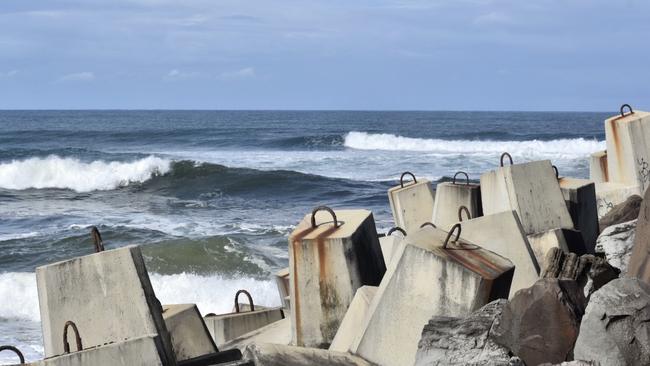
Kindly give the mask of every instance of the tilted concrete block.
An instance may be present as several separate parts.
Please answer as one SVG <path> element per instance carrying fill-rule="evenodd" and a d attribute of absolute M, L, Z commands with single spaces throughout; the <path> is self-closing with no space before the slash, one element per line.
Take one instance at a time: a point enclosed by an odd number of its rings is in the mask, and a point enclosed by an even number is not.
<path fill-rule="evenodd" d="M 639 185 L 633 185 L 633 186 L 617 183 L 596 183 L 595 186 L 598 216 L 599 219 L 606 215 L 614 206 L 623 202 L 629 197 L 633 195 L 641 195 Z"/>
<path fill-rule="evenodd" d="M 325 207 L 319 207 L 304 218 L 289 238 L 289 255 L 291 275 L 292 323 L 293 343 L 299 346 L 318 347 L 324 348 L 329 346 L 358 288 L 365 285 L 378 286 L 385 271 L 385 266 L 372 213 L 365 210 L 339 210 L 335 212 Z"/>
<path fill-rule="evenodd" d="M 590 180 L 597 183 L 608 182 L 607 157 L 607 151 L 603 150 L 590 154 Z"/>
<path fill-rule="evenodd" d="M 527 237 L 532 249 L 535 254 L 538 263 L 541 269 L 545 268 L 546 264 L 546 255 L 551 248 L 559 248 L 565 253 L 574 253 L 578 255 L 587 254 L 587 250 L 581 234 L 579 231 L 563 229 L 553 229 L 545 232 L 529 235 Z"/>
<path fill-rule="evenodd" d="M 548 159 L 521 164 L 507 165 L 485 173 L 481 176 L 482 204 L 484 216 L 505 211 L 516 211 L 521 221 L 524 231 L 527 235 L 538 233 L 557 228 L 573 229 L 573 223 L 558 183 L 555 171 Z"/>
<path fill-rule="evenodd" d="M 139 247 L 129 246 L 117 249 L 109 250 L 36 268 L 37 284 L 43 333 L 44 353 L 46 357 L 62 354 L 64 350 L 61 335 L 68 320 L 74 322 L 83 339 L 83 347 L 92 347 L 139 337 L 145 335 L 158 335 L 164 350 L 163 364 L 168 365 L 176 364 L 171 340 L 162 315 L 162 308 L 153 291 Z"/>
<path fill-rule="evenodd" d="M 227 342 L 221 346 L 224 349 L 238 349 L 242 351 L 249 345 L 254 344 L 267 343 L 283 345 L 290 345 L 292 340 L 291 325 L 291 321 L 290 316 L 286 318 L 267 325 L 263 327 L 242 335 Z"/>
<path fill-rule="evenodd" d="M 346 353 L 320 349 L 278 345 L 276 344 L 252 344 L 245 349 L 244 354 L 244 358 L 254 362 L 255 366 L 312 366 L 316 365 L 339 366 L 373 366 L 370 363 L 358 357 Z"/>
<path fill-rule="evenodd" d="M 462 239 L 450 240 L 450 235 L 442 230 L 427 226 L 407 236 L 398 249 L 371 303 L 368 314 L 351 348 L 352 352 L 371 362 L 381 365 L 397 366 L 414 364 L 418 343 L 424 326 L 430 318 L 437 315 L 454 316 L 464 316 L 496 298 L 507 298 L 515 266 L 509 260 Z M 444 247 L 447 239 L 452 241 Z"/>
<path fill-rule="evenodd" d="M 195 304 L 163 305 L 163 316 L 167 329 L 170 333 L 173 347 L 177 361 L 181 361 L 209 354 L 219 352 Z"/>
<path fill-rule="evenodd" d="M 416 180 L 415 176 L 411 173 L 407 172 L 402 174 L 400 181 L 400 185 L 389 189 L 388 193 L 389 201 L 394 220 L 396 226 L 402 228 L 408 233 L 419 229 L 422 224 L 430 221 L 433 213 L 434 201 L 434 193 L 431 185 L 429 181 L 425 179 Z M 413 179 L 413 183 L 404 182 L 405 176 L 410 174 Z"/>
<path fill-rule="evenodd" d="M 641 195 L 650 181 L 650 113 L 642 111 L 636 111 L 626 110 L 623 106 L 619 115 L 608 118 L 605 122 L 605 130 L 607 146 L 607 161 L 608 181 L 623 184 L 630 186 L 639 185 Z"/>
<path fill-rule="evenodd" d="M 204 319 L 206 325 L 212 338 L 218 347 L 222 348 L 223 344 L 242 335 L 283 319 L 285 318 L 284 311 L 280 308 L 274 308 L 251 311 L 217 315 L 207 315 Z"/>
<path fill-rule="evenodd" d="M 290 309 L 290 272 L 288 267 L 280 270 L 275 274 L 275 279 L 279 294 L 282 304 L 283 308 Z"/>
<path fill-rule="evenodd" d="M 461 222 L 463 238 L 475 244 L 509 259 L 516 266 L 509 295 L 511 298 L 518 290 L 532 286 L 539 278 L 540 268 L 533 250 L 524 232 L 516 211 L 506 211 Z"/>
<path fill-rule="evenodd" d="M 388 233 L 384 236 L 379 237 L 379 241 L 382 253 L 383 258 L 386 265 L 390 262 L 393 253 L 395 248 L 403 239 L 406 235 L 406 231 L 398 227 L 390 229 Z"/>
<path fill-rule="evenodd" d="M 480 185 L 476 184 L 470 183 L 467 174 L 463 172 L 457 172 L 452 182 L 447 182 L 439 183 L 436 187 L 435 197 L 431 222 L 442 229 L 447 230 L 460 221 L 461 207 L 465 207 L 467 211 L 462 214 L 467 215 L 463 219 L 467 219 L 479 217 L 483 215 L 481 200 L 481 194 Z M 458 175 L 464 175 L 466 179 L 457 181 Z"/>
<path fill-rule="evenodd" d="M 580 231 L 586 245 L 589 253 L 594 253 L 595 244 L 599 233 L 598 214 L 598 207 L 594 183 L 588 180 L 563 177 L 559 179 L 559 184 L 570 213 L 575 229 Z"/>
<path fill-rule="evenodd" d="M 363 322 L 368 313 L 369 306 L 378 288 L 374 286 L 364 286 L 358 289 L 343 319 L 334 339 L 328 350 L 344 352 L 348 352 L 352 345 L 359 330 L 363 326 Z"/>

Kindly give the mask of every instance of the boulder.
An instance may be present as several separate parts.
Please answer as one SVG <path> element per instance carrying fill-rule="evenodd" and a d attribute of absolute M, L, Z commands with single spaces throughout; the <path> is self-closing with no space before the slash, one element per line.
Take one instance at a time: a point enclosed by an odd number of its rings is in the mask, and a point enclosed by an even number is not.
<path fill-rule="evenodd" d="M 623 202 L 613 206 L 613 208 L 599 220 L 599 226 L 601 234 L 606 228 L 611 226 L 637 219 L 642 201 L 643 200 L 641 196 L 635 194 L 629 197 Z"/>
<path fill-rule="evenodd" d="M 603 365 L 650 365 L 650 285 L 633 278 L 621 278 L 610 282 L 593 294 L 586 309 L 580 328 L 580 334 L 576 342 L 574 350 L 574 358 L 578 359 L 599 361 Z"/>
<path fill-rule="evenodd" d="M 600 363 L 596 361 L 591 361 L 575 360 L 573 361 L 563 362 L 558 364 L 554 364 L 548 363 L 541 364 L 538 366 L 600 366 Z"/>
<path fill-rule="evenodd" d="M 494 366 L 523 365 L 519 360 L 511 357 L 508 349 L 498 344 L 493 340 L 492 331 L 501 318 L 503 311 L 507 304 L 507 300 L 495 300 L 474 312 L 465 318 L 438 316 L 433 317 L 424 327 L 418 346 L 415 366 L 444 365 L 489 365 Z"/>
<path fill-rule="evenodd" d="M 637 223 L 637 219 L 634 220 L 609 226 L 600 234 L 597 241 L 596 250 L 597 253 L 602 253 L 610 264 L 620 270 L 622 276 L 626 275 L 634 243 Z"/>
<path fill-rule="evenodd" d="M 642 202 L 637 222 L 637 226 L 635 232 L 634 244 L 628 265 L 627 276 L 633 278 L 638 278 L 650 284 L 650 197 L 650 189 L 645 192 L 643 203 Z"/>
<path fill-rule="evenodd" d="M 586 302 L 580 286 L 575 280 L 541 279 L 530 288 L 521 290 L 513 297 L 504 309 L 501 321 L 494 328 L 491 333 L 495 342 L 503 346 L 522 359 L 526 365 L 538 365 L 545 362 L 558 363 L 571 359 L 573 346 L 578 334 L 581 319 L 584 313 Z"/>

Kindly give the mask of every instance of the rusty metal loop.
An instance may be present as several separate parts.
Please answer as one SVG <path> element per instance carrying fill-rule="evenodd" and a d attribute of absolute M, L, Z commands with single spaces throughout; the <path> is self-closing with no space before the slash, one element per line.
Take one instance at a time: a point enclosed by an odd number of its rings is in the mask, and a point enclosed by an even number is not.
<path fill-rule="evenodd" d="M 406 175 L 410 175 L 413 179 L 413 184 L 417 183 L 416 177 L 415 177 L 413 173 L 407 171 L 407 172 L 402 173 L 402 174 L 400 178 L 400 184 L 402 189 L 404 186 L 404 182 L 403 180 Z"/>
<path fill-rule="evenodd" d="M 554 165 L 552 165 L 553 170 L 554 168 L 556 179 L 560 180 L 559 179 L 559 172 L 558 168 Z"/>
<path fill-rule="evenodd" d="M 311 220 L 311 225 L 312 229 L 317 227 L 316 223 L 316 219 L 315 216 L 318 211 L 326 211 L 330 213 L 333 218 L 334 226 L 337 227 L 339 226 L 335 212 L 330 208 L 326 206 L 319 206 L 312 211 Z"/>
<path fill-rule="evenodd" d="M 504 157 L 508 156 L 510 163 L 510 165 L 513 165 L 513 160 L 511 156 L 508 152 L 505 152 L 501 155 L 500 160 L 500 166 L 503 167 L 504 165 Z"/>
<path fill-rule="evenodd" d="M 75 339 L 77 347 L 77 351 L 82 351 L 83 347 L 82 344 L 82 340 L 79 334 L 78 328 L 77 327 L 75 323 L 71 321 L 67 321 L 64 326 L 63 334 L 64 348 L 64 353 L 70 353 L 70 346 L 68 342 L 67 337 L 68 327 L 71 326 L 75 334 Z"/>
<path fill-rule="evenodd" d="M 393 227 L 387 232 L 386 236 L 390 236 L 393 232 L 397 231 L 401 233 L 405 236 L 407 236 L 407 234 L 405 230 L 399 227 Z"/>
<path fill-rule="evenodd" d="M 456 184 L 456 177 L 460 174 L 461 174 L 465 175 L 466 179 L 466 185 L 469 185 L 469 177 L 467 173 L 463 171 L 458 171 L 453 177 L 453 179 L 452 184 Z"/>
<path fill-rule="evenodd" d="M 419 227 L 422 228 L 426 226 L 430 226 L 434 228 L 437 228 L 436 225 L 430 222 L 426 222 L 424 223 Z"/>
<path fill-rule="evenodd" d="M 468 220 L 470 220 L 472 219 L 471 214 L 469 210 L 466 206 L 462 205 L 461 205 L 458 210 L 458 218 L 461 223 L 463 221 L 462 214 L 464 212 L 466 213 Z"/>
<path fill-rule="evenodd" d="M 243 293 L 248 298 L 250 307 L 250 311 L 255 311 L 254 305 L 252 297 L 248 291 L 241 289 L 239 290 L 238 290 L 235 296 L 235 307 L 236 313 L 239 313 L 240 311 L 238 300 L 239 295 Z"/>
<path fill-rule="evenodd" d="M 7 345 L 2 345 L 4 346 L 0 346 L 0 352 L 7 350 L 14 352 L 19 358 L 20 362 L 20 364 L 25 364 L 25 360 L 23 355 L 21 351 L 17 348 L 13 346 Z"/>
<path fill-rule="evenodd" d="M 457 229 L 458 232 L 454 241 L 458 241 L 460 237 L 461 233 L 461 226 L 459 222 L 452 227 L 450 231 L 449 231 L 444 243 L 443 244 L 443 248 L 445 248 L 446 249 L 450 238 L 455 230 Z"/>
<path fill-rule="evenodd" d="M 626 106 L 629 110 L 629 114 L 634 114 L 634 112 L 632 108 L 629 104 L 624 104 L 620 107 L 620 111 L 621 117 L 625 117 L 625 115 L 624 110 Z"/>
<path fill-rule="evenodd" d="M 104 251 L 104 247 L 100 232 L 96 226 L 92 226 L 91 229 L 91 235 L 93 242 L 95 246 L 95 252 L 99 252 Z"/>

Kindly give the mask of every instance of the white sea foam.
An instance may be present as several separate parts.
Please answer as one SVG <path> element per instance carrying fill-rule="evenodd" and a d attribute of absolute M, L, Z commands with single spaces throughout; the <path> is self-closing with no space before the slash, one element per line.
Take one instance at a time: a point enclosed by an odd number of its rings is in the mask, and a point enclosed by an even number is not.
<path fill-rule="evenodd" d="M 444 154 L 495 154 L 507 151 L 514 155 L 528 156 L 532 155 L 557 154 L 580 157 L 605 148 L 605 142 L 581 138 L 573 139 L 561 139 L 545 141 L 539 140 L 517 141 L 469 140 L 456 140 L 426 139 L 406 137 L 390 134 L 375 134 L 357 131 L 353 131 L 346 134 L 344 140 L 344 146 L 354 149 L 363 150 L 412 151 L 430 152 Z"/>
<path fill-rule="evenodd" d="M 31 188 L 54 188 L 69 189 L 79 192 L 87 192 L 97 190 L 110 190 L 136 182 L 144 182 L 156 174 L 165 174 L 170 170 L 171 160 L 151 156 L 130 162 L 106 161 L 99 160 L 91 162 L 84 162 L 74 158 L 64 158 L 53 155 L 43 158 L 30 158 L 23 160 L 15 160 L 10 162 L 0 163 L 0 188 L 21 190 Z"/>

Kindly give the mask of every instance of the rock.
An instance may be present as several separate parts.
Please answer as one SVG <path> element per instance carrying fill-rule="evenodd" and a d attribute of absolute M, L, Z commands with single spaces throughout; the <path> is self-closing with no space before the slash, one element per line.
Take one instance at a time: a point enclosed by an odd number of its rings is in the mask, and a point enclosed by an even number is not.
<path fill-rule="evenodd" d="M 599 226 L 601 234 L 608 227 L 633 220 L 636 220 L 639 215 L 640 208 L 643 198 L 636 194 L 629 197 L 623 202 L 614 206 L 612 209 L 599 220 Z"/>
<path fill-rule="evenodd" d="M 310 366 L 314 365 L 333 366 L 372 366 L 372 364 L 359 357 L 346 353 L 314 348 L 301 347 L 262 343 L 260 344 L 252 344 L 246 347 L 243 357 L 247 360 L 253 361 L 256 366 Z"/>
<path fill-rule="evenodd" d="M 637 219 L 607 227 L 598 237 L 596 248 L 596 253 L 603 253 L 607 261 L 613 266 L 617 268 L 621 271 L 621 276 L 626 276 L 628 267 L 634 243 L 637 223 Z"/>
<path fill-rule="evenodd" d="M 634 244 L 628 265 L 627 273 L 627 277 L 638 278 L 650 284 L 650 189 L 645 192 L 643 203 L 642 202 L 637 222 L 637 226 L 635 232 Z"/>
<path fill-rule="evenodd" d="M 610 282 L 593 294 L 588 305 L 580 327 L 580 334 L 575 344 L 574 355 L 576 359 L 591 360 L 599 361 L 603 365 L 650 365 L 650 286 L 638 279 L 626 278 L 621 278 Z"/>
<path fill-rule="evenodd" d="M 538 366 L 600 366 L 600 363 L 596 361 L 591 361 L 575 360 L 573 361 L 563 362 L 558 364 L 554 364 L 548 363 L 541 364 Z"/>
<path fill-rule="evenodd" d="M 524 365 L 517 359 L 511 357 L 508 349 L 495 343 L 491 335 L 491 331 L 500 320 L 503 310 L 507 304 L 507 300 L 495 300 L 464 318 L 437 316 L 433 317 L 424 327 L 418 346 L 415 365 L 418 366 L 441 365 L 489 365 L 493 366 Z"/>
<path fill-rule="evenodd" d="M 496 325 L 491 333 L 495 342 L 503 346 L 522 359 L 526 365 L 537 365 L 545 362 L 558 363 L 571 359 L 572 349 L 578 334 L 581 319 L 584 313 L 586 302 L 580 285 L 575 280 L 561 280 L 553 278 L 538 280 L 532 287 L 518 291 L 504 309 L 501 321 Z"/>

